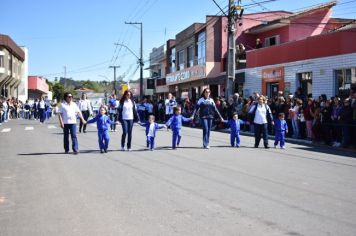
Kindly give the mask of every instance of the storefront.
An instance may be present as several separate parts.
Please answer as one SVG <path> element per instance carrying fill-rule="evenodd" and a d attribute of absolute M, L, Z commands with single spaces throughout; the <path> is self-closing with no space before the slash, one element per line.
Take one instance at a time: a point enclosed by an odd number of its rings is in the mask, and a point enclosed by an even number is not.
<path fill-rule="evenodd" d="M 274 68 L 267 68 L 262 70 L 262 94 L 266 95 L 268 97 L 274 97 L 278 95 L 278 91 L 284 91 L 284 67 L 276 67 Z"/>
<path fill-rule="evenodd" d="M 172 73 L 166 75 L 166 81 L 169 88 L 169 92 L 175 95 L 177 99 L 183 99 L 188 97 L 190 98 L 197 99 L 200 95 L 200 93 L 205 84 L 204 85 L 204 81 L 206 77 L 205 66 L 197 65 L 192 67 Z"/>

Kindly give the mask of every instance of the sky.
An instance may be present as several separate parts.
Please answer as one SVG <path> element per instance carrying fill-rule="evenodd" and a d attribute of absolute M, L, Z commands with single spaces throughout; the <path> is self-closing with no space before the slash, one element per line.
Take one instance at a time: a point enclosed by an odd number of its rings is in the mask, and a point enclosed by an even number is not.
<path fill-rule="evenodd" d="M 124 47 L 115 45 L 116 43 L 127 45 L 136 55 L 140 55 L 140 28 L 136 25 L 125 24 L 125 22 L 143 22 L 143 57 L 145 64 L 145 68 L 149 66 L 149 54 L 154 47 L 158 47 L 195 22 L 205 23 L 205 15 L 222 15 L 219 9 L 212 0 L 70 0 L 0 0 L 1 5 L 0 34 L 5 34 L 9 36 L 20 46 L 25 46 L 29 52 L 29 75 L 35 75 L 44 76 L 50 80 L 64 76 L 78 80 L 102 80 L 113 81 L 113 69 L 108 66 L 120 66 L 116 72 L 117 77 L 121 76 L 126 80 L 139 78 L 139 70 L 136 57 Z M 245 13 L 277 10 L 298 11 L 316 4 L 328 2 L 327 0 L 276 0 L 272 2 L 263 3 L 267 0 L 241 0 L 242 5 L 251 5 L 246 8 Z M 339 0 L 338 5 L 333 8 L 333 17 L 356 19 L 356 0 Z M 223 10 L 228 4 L 228 0 L 214 0 Z M 148 70 L 144 70 L 144 77 L 149 76 Z"/>

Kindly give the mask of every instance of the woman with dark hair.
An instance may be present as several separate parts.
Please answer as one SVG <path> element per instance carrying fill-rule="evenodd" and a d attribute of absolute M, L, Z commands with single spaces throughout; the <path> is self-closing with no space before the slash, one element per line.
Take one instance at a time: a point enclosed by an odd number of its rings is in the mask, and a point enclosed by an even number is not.
<path fill-rule="evenodd" d="M 123 95 L 121 99 L 120 99 L 118 111 L 118 119 L 119 121 L 122 125 L 123 132 L 121 142 L 121 150 L 124 151 L 125 149 L 125 143 L 126 135 L 128 136 L 127 143 L 127 151 L 131 151 L 132 130 L 134 122 L 138 122 L 139 120 L 135 102 L 134 103 L 133 96 L 131 92 L 131 91 L 126 90 Z"/>
<path fill-rule="evenodd" d="M 207 149 L 209 149 L 209 143 L 210 131 L 212 126 L 212 122 L 214 118 L 215 111 L 223 122 L 223 119 L 216 106 L 214 101 L 210 96 L 210 89 L 206 88 L 202 92 L 201 97 L 198 101 L 195 109 L 191 118 L 193 119 L 197 111 L 198 112 L 199 110 L 199 115 L 203 129 L 203 147 Z"/>

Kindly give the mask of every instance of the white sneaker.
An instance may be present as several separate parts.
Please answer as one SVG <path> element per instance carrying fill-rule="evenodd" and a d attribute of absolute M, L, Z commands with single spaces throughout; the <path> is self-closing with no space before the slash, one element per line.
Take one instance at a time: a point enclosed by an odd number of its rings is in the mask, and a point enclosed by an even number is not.
<path fill-rule="evenodd" d="M 281 149 L 285 149 L 285 146 L 282 146 Z"/>
<path fill-rule="evenodd" d="M 123 147 L 121 147 L 121 151 L 125 151 L 125 148 Z"/>
<path fill-rule="evenodd" d="M 128 149 L 126 150 L 130 152 L 133 150 L 130 148 Z"/>

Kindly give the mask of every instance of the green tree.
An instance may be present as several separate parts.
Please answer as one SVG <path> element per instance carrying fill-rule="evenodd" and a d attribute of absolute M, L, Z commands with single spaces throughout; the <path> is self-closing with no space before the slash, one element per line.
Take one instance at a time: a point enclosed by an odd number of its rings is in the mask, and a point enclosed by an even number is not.
<path fill-rule="evenodd" d="M 52 86 L 53 96 L 55 99 L 56 97 L 59 102 L 62 98 L 63 99 L 64 94 L 65 90 L 63 85 L 59 83 L 57 83 Z"/>

